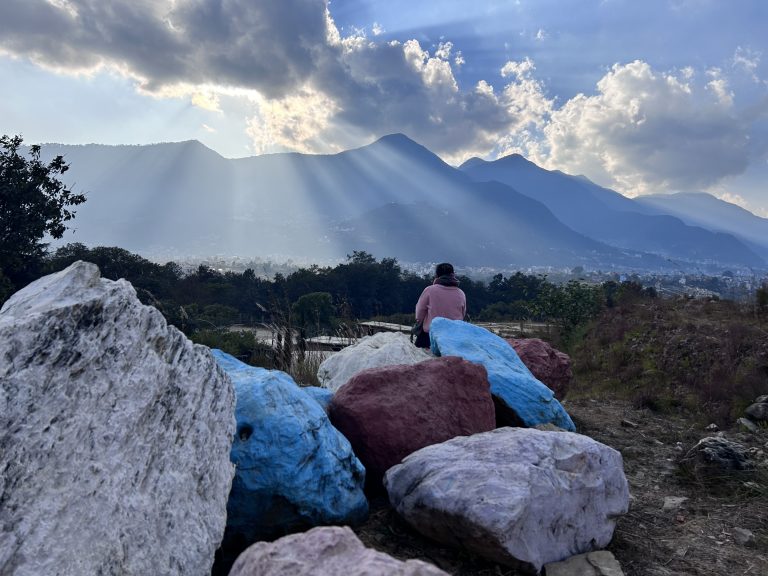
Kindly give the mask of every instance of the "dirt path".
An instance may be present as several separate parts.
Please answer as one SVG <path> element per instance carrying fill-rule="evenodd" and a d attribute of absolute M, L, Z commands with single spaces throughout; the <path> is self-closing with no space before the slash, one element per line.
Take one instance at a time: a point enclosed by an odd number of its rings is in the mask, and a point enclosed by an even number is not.
<path fill-rule="evenodd" d="M 579 431 L 622 452 L 632 498 L 630 512 L 619 521 L 613 541 L 609 547 L 621 564 L 627 576 L 698 575 L 703 576 L 768 575 L 768 486 L 746 484 L 749 478 L 733 480 L 711 486 L 705 486 L 679 473 L 675 462 L 681 454 L 701 438 L 712 434 L 681 417 L 657 415 L 647 410 L 634 410 L 622 401 L 581 399 L 567 402 L 566 407 L 576 423 Z M 456 576 L 511 576 L 517 573 L 509 568 L 486 562 L 471 554 L 441 546 L 421 536 L 400 520 L 383 497 L 373 501 L 370 519 L 356 531 L 365 544 L 402 559 L 417 558 L 425 560 Z M 755 435 L 725 431 L 724 436 L 748 446 L 759 459 L 768 459 L 768 430 Z M 736 542 L 736 529 L 747 530 L 754 534 L 754 542 L 746 546 Z M 665 497 L 688 498 L 681 504 L 664 510 Z"/>

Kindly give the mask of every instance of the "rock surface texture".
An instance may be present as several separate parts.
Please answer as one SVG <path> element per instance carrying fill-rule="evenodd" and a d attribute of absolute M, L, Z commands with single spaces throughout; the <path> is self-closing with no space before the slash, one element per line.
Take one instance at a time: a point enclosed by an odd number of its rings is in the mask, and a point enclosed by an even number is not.
<path fill-rule="evenodd" d="M 34 282 L 6 301 L 0 315 L 0 574 L 19 576 L 103 574 L 140 575 L 208 575 L 224 531 L 227 496 L 234 471 L 228 457 L 234 429 L 234 397 L 231 383 L 217 365 L 207 348 L 192 344 L 180 331 L 168 326 L 158 310 L 141 304 L 129 282 L 102 280 L 97 266 L 79 261 L 67 269 Z"/>
<path fill-rule="evenodd" d="M 417 560 L 400 561 L 386 554 L 366 547 L 348 527 L 320 527 L 302 533 L 284 537 L 271 543 L 259 542 L 248 548 L 237 560 L 229 576 L 281 576 L 289 574 L 293 576 L 448 576 L 445 572 L 430 564 Z"/>
<path fill-rule="evenodd" d="M 417 451 L 387 472 L 384 481 L 391 503 L 402 517 L 418 531 L 445 544 L 463 546 L 491 560 L 513 566 L 539 571 L 544 564 L 604 547 L 611 541 L 617 517 L 628 510 L 629 494 L 620 453 L 585 436 L 564 432 L 545 432 L 531 429 L 501 428 L 490 432 L 455 439 Z"/>
<path fill-rule="evenodd" d="M 444 357 L 409 366 L 401 365 L 367 370 L 356 375 L 336 393 L 331 403 L 329 414 L 332 422 L 350 441 L 356 453 L 366 467 L 370 487 L 378 485 L 385 471 L 411 453 L 428 445 L 439 443 L 454 437 L 492 430 L 495 426 L 494 407 L 485 370 L 482 366 L 468 362 L 456 357 Z"/>
<path fill-rule="evenodd" d="M 520 425 L 531 427 L 540 424 L 550 423 L 569 431 L 576 431 L 571 419 L 549 388 L 536 379 L 511 346 L 503 339 L 483 328 L 461 321 L 436 318 L 431 325 L 430 334 L 432 350 L 438 356 L 459 356 L 469 361 L 483 365 L 487 371 L 492 393 L 496 403 L 497 425 Z"/>
<path fill-rule="evenodd" d="M 221 351 L 213 350 L 216 360 L 233 381 L 236 394 L 235 412 L 237 428 L 231 452 L 231 460 L 237 466 L 227 509 L 227 541 L 234 539 L 247 544 L 263 539 L 322 524 L 356 523 L 365 519 L 368 509 L 367 501 L 363 493 L 365 470 L 352 451 L 350 444 L 332 425 L 320 404 L 301 388 L 284 372 L 249 366 Z"/>
<path fill-rule="evenodd" d="M 430 353 L 413 345 L 405 334 L 398 333 L 382 332 L 362 339 L 357 343 L 342 350 L 326 359 L 319 367 L 318 376 L 321 385 L 335 392 L 353 376 L 366 369 L 401 364 L 409 365 L 424 361 L 433 357 Z"/>
<path fill-rule="evenodd" d="M 521 339 L 507 338 L 507 342 L 512 346 L 522 361 L 534 376 L 554 392 L 555 397 L 560 401 L 564 398 L 573 379 L 570 356 L 557 350 L 543 340 L 536 338 L 527 338 Z"/>

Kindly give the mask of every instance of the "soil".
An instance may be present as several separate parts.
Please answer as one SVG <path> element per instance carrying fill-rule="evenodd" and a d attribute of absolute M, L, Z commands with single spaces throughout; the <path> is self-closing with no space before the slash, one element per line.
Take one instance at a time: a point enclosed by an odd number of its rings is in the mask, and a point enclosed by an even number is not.
<path fill-rule="evenodd" d="M 634 409 L 626 401 L 584 398 L 564 402 L 580 432 L 622 452 L 631 495 L 631 510 L 618 521 L 613 540 L 607 549 L 615 555 L 627 576 L 695 575 L 699 576 L 768 575 L 768 489 L 765 465 L 768 458 L 768 428 L 753 434 L 734 429 L 717 432 L 706 430 L 689 417 L 654 413 L 647 409 Z M 498 576 L 519 574 L 514 569 L 488 562 L 467 552 L 446 547 L 431 541 L 411 529 L 391 508 L 384 497 L 372 500 L 370 519 L 355 531 L 366 545 L 403 560 L 414 558 L 425 560 L 454 575 Z M 756 473 L 746 476 L 732 476 L 706 482 L 680 472 L 677 462 L 681 455 L 702 438 L 720 434 L 745 446 L 761 466 Z M 744 544 L 737 543 L 738 529 L 747 530 L 754 534 L 754 541 Z M 688 498 L 678 507 L 664 510 L 664 500 L 668 497 Z"/>

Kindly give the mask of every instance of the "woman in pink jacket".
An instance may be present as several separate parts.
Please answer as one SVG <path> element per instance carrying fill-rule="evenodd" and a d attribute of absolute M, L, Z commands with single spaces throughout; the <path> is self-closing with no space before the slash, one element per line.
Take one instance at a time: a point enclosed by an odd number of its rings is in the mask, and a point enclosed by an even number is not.
<path fill-rule="evenodd" d="M 430 348 L 429 330 L 433 318 L 440 317 L 456 320 L 463 320 L 466 315 L 466 297 L 463 291 L 458 287 L 459 282 L 455 275 L 453 266 L 449 263 L 437 264 L 435 278 L 432 285 L 424 289 L 416 305 L 416 322 L 422 322 L 423 331 L 418 334 L 415 344 L 418 348 Z"/>

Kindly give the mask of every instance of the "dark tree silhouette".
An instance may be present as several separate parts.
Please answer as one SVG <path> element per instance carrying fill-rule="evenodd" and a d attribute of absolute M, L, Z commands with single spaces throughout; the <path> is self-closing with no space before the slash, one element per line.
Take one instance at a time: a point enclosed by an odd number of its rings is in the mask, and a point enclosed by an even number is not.
<path fill-rule="evenodd" d="M 66 223 L 76 215 L 70 207 L 83 203 L 87 198 L 81 194 L 76 194 L 58 178 L 69 169 L 62 156 L 57 156 L 48 164 L 40 160 L 41 149 L 39 145 L 30 146 L 27 156 L 22 153 L 22 136 L 4 136 L 0 137 L 0 271 L 17 289 L 36 277 L 46 250 L 46 245 L 43 241 L 46 234 L 55 239 L 61 238 L 66 228 Z"/>

